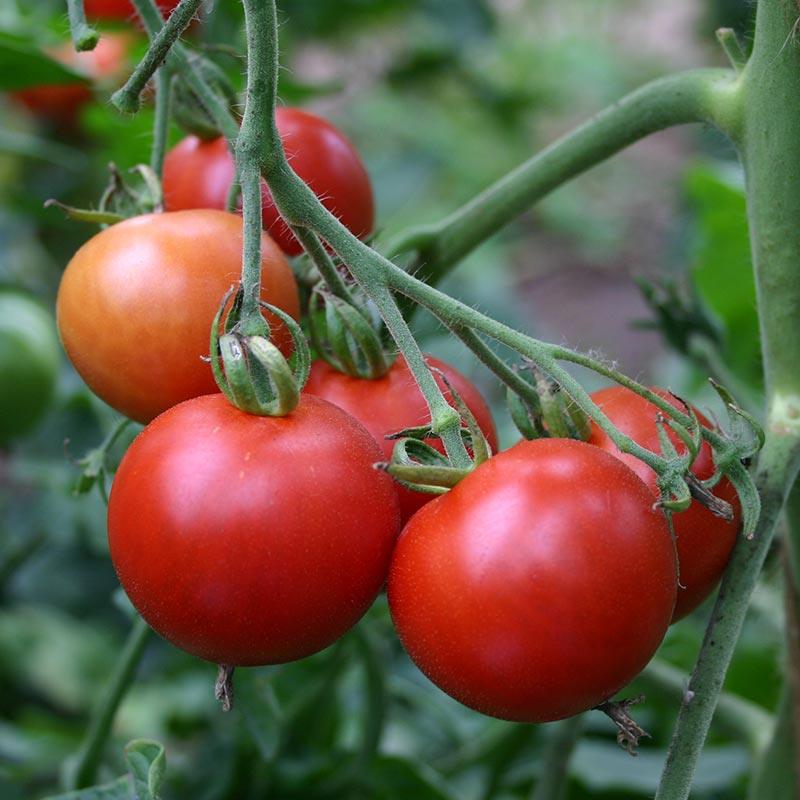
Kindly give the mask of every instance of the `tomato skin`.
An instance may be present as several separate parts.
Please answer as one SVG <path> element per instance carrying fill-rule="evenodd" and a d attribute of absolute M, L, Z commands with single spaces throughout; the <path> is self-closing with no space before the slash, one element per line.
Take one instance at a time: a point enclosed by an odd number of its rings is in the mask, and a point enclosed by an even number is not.
<path fill-rule="evenodd" d="M 667 631 L 676 597 L 676 553 L 663 514 L 653 510 L 651 494 L 633 472 L 601 450 L 573 440 L 544 439 L 524 441 L 485 462 L 450 491 L 420 510 L 403 530 L 393 556 L 388 585 L 389 605 L 399 636 L 411 658 L 434 683 L 462 703 L 487 715 L 522 722 L 543 722 L 565 718 L 597 705 L 624 687 L 649 661 Z"/>
<path fill-rule="evenodd" d="M 282 107 L 276 110 L 276 124 L 292 168 L 315 192 L 330 211 L 335 214 L 348 229 L 358 236 L 371 234 L 374 223 L 374 202 L 370 179 L 362 162 L 350 141 L 336 128 L 324 119 L 299 109 Z M 194 136 L 188 136 L 167 153 L 164 166 L 164 193 L 167 210 L 173 210 L 202 207 L 225 209 L 227 194 L 235 173 L 233 160 L 223 137 L 205 142 Z M 287 255 L 298 255 L 303 248 L 278 213 L 266 183 L 262 181 L 262 208 L 263 226 Z"/>
<path fill-rule="evenodd" d="M 341 407 L 361 422 L 381 446 L 385 460 L 390 461 L 395 441 L 386 439 L 386 435 L 408 428 L 430 423 L 430 416 L 427 405 L 404 358 L 400 354 L 384 377 L 372 380 L 355 378 L 339 372 L 322 360 L 314 361 L 304 392 L 319 396 Z M 471 410 L 494 452 L 498 449 L 497 435 L 490 410 L 476 387 L 454 368 L 431 356 L 425 356 L 428 364 L 441 370 Z M 408 490 L 398 485 L 403 521 L 407 520 L 420 508 L 436 496 L 430 494 Z M 444 453 L 441 439 L 428 439 L 427 443 Z M 445 396 L 449 398 L 449 391 L 438 375 L 437 380 Z"/>
<path fill-rule="evenodd" d="M 124 33 L 107 33 L 102 35 L 94 50 L 78 53 L 69 41 L 48 52 L 52 58 L 84 74 L 94 81 L 113 81 L 121 77 L 127 64 L 132 39 Z M 13 96 L 33 113 L 69 127 L 74 127 L 81 108 L 93 100 L 92 88 L 82 84 L 60 84 L 36 86 L 14 92 Z"/>
<path fill-rule="evenodd" d="M 12 290 L 4 289 L 0 291 L 0 446 L 7 445 L 14 439 L 30 431 L 41 419 L 52 399 L 58 370 L 59 350 L 54 321 L 49 313 L 38 303 L 27 296 Z"/>
<path fill-rule="evenodd" d="M 131 0 L 84 0 L 85 13 L 88 19 L 103 20 L 126 20 L 133 19 L 136 13 Z M 178 4 L 180 0 L 157 0 L 157 5 L 164 15 L 169 15 Z"/>
<path fill-rule="evenodd" d="M 154 629 L 177 646 L 208 661 L 231 665 L 280 664 L 307 656 L 331 644 L 357 622 L 373 602 L 384 582 L 399 527 L 399 509 L 390 477 L 372 468 L 381 452 L 367 432 L 345 412 L 318 398 L 304 396 L 296 410 L 282 418 L 252 416 L 236 409 L 219 394 L 192 399 L 163 413 L 140 434 L 123 458 L 112 487 L 108 515 L 110 553 L 121 583 L 137 609 Z"/>
<path fill-rule="evenodd" d="M 218 391 L 209 365 L 200 359 L 208 355 L 211 324 L 225 292 L 240 279 L 243 223 L 239 216 L 209 209 L 137 216 L 118 223 L 95 235 L 76 252 L 62 278 L 57 300 L 57 320 L 62 343 L 78 373 L 98 396 L 131 419 L 146 423 L 171 406 L 189 398 Z M 285 257 L 266 233 L 262 238 L 262 297 L 296 318 L 300 315 L 297 285 Z M 290 336 L 283 325 L 273 328 L 275 341 L 286 352 L 290 351 Z M 281 324 L 267 315 L 272 323 Z"/>
<path fill-rule="evenodd" d="M 719 581 L 735 544 L 741 522 L 740 507 L 736 490 L 725 477 L 713 489 L 714 494 L 732 505 L 736 513 L 731 523 L 715 516 L 695 499 L 688 510 L 672 516 L 680 570 L 680 581 L 673 621 L 677 621 L 695 609 L 713 590 Z M 621 431 L 645 448 L 655 452 L 661 452 L 656 423 L 656 407 L 625 387 L 616 386 L 600 390 L 592 394 L 592 399 Z M 596 424 L 592 423 L 589 441 L 617 457 L 632 469 L 648 486 L 655 497 L 659 496 L 656 473 L 634 456 L 620 453 L 612 441 Z M 714 473 L 713 451 L 705 441 L 691 471 L 702 480 L 709 478 Z M 666 391 L 653 387 L 654 391 L 677 408 L 681 408 L 680 403 Z M 685 452 L 685 446 L 671 430 L 669 435 L 678 452 Z M 710 421 L 694 408 L 701 426 L 712 428 Z"/>

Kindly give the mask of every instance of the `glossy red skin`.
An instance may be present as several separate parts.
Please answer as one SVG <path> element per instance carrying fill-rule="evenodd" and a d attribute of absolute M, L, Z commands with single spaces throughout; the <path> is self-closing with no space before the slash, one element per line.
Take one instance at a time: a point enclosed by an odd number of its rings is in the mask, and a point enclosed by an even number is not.
<path fill-rule="evenodd" d="M 209 661 L 231 665 L 278 664 L 307 656 L 333 643 L 362 617 L 383 585 L 399 527 L 399 509 L 390 477 L 372 468 L 381 453 L 369 434 L 345 412 L 315 397 L 303 397 L 297 409 L 285 418 L 259 417 L 239 412 L 219 394 L 190 400 L 162 414 L 139 435 L 125 455 L 113 483 L 108 512 L 108 529 L 111 557 L 124 590 L 147 622 L 174 645 Z"/>
<path fill-rule="evenodd" d="M 362 423 L 381 446 L 385 461 L 390 461 L 395 441 L 386 439 L 386 435 L 408 428 L 428 424 L 430 417 L 427 404 L 401 354 L 384 377 L 373 380 L 354 378 L 339 372 L 322 360 L 314 361 L 304 391 L 322 397 L 344 409 Z M 427 363 L 443 372 L 470 409 L 494 452 L 498 449 L 497 435 L 490 410 L 476 387 L 454 368 L 431 356 L 426 356 Z M 417 510 L 436 496 L 408 490 L 398 485 L 403 521 L 407 521 Z M 437 439 L 430 439 L 426 442 L 444 453 L 442 442 Z M 443 381 L 436 377 L 445 396 L 449 398 L 449 393 Z"/>
<path fill-rule="evenodd" d="M 97 395 L 129 418 L 146 423 L 166 409 L 186 399 L 218 391 L 209 364 L 201 359 L 208 355 L 211 324 L 224 294 L 240 279 L 242 245 L 242 220 L 238 215 L 203 209 L 139 216 L 120 222 L 95 235 L 76 252 L 62 278 L 57 300 L 57 320 L 62 343 L 78 373 Z M 266 233 L 262 238 L 262 298 L 299 318 L 299 300 L 296 282 L 286 259 Z M 273 315 L 266 315 L 273 325 L 274 340 L 287 354 L 292 349 L 289 333 Z"/>
<path fill-rule="evenodd" d="M 51 57 L 80 72 L 95 81 L 114 80 L 122 75 L 128 60 L 131 38 L 127 34 L 105 33 L 101 37 L 93 51 L 77 53 L 71 43 L 66 43 L 48 52 Z M 70 127 L 75 125 L 80 109 L 94 98 L 91 87 L 79 84 L 37 86 L 14 92 L 13 96 L 33 113 Z"/>
<path fill-rule="evenodd" d="M 370 179 L 362 162 L 350 141 L 336 128 L 324 119 L 299 109 L 282 107 L 276 110 L 276 123 L 292 168 L 312 188 L 323 203 L 350 230 L 359 237 L 371 233 L 374 223 L 374 202 Z M 164 193 L 167 210 L 203 207 L 225 209 L 228 191 L 234 176 L 234 164 L 224 139 L 220 138 L 206 142 L 189 135 L 167 154 L 164 166 Z M 302 251 L 302 247 L 278 213 L 266 184 L 262 182 L 263 226 L 287 254 L 296 255 Z"/>
<path fill-rule="evenodd" d="M 697 607 L 713 590 L 719 581 L 735 544 L 741 522 L 739 498 L 732 484 L 724 477 L 713 490 L 716 495 L 731 504 L 735 511 L 735 519 L 729 523 L 715 516 L 695 499 L 687 510 L 672 516 L 680 568 L 678 596 L 673 621 L 680 619 Z M 592 394 L 592 399 L 621 431 L 645 448 L 655 452 L 661 452 L 656 423 L 657 409 L 649 402 L 624 387 L 609 387 Z M 592 423 L 589 442 L 601 447 L 628 465 L 648 486 L 655 497 L 659 496 L 656 473 L 640 460 L 630 455 L 622 454 L 605 433 Z M 691 470 L 699 479 L 707 479 L 714 473 L 713 454 L 709 445 L 704 442 Z M 652 388 L 677 408 L 681 408 L 680 403 L 666 391 Z M 685 452 L 685 445 L 670 431 L 670 437 L 678 452 Z M 707 418 L 694 408 L 700 423 L 705 427 L 713 427 Z"/>
<path fill-rule="evenodd" d="M 87 18 L 98 20 L 125 20 L 132 19 L 136 13 L 131 0 L 84 0 L 84 7 Z M 157 5 L 165 15 L 171 13 L 178 4 L 180 0 L 157 0 Z"/>
<path fill-rule="evenodd" d="M 676 596 L 676 553 L 663 515 L 653 510 L 651 494 L 633 472 L 601 450 L 573 440 L 546 439 L 523 441 L 486 462 L 451 490 L 419 511 L 403 530 L 393 556 L 388 585 L 389 604 L 396 629 L 410 657 L 435 684 L 467 706 L 494 717 L 523 722 L 544 722 L 564 718 L 594 707 L 627 685 L 650 660 L 668 628 Z"/>

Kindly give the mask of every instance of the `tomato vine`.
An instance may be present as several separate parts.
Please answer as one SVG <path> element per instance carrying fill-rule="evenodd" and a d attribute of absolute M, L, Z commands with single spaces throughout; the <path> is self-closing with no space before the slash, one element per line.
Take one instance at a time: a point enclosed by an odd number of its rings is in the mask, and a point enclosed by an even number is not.
<path fill-rule="evenodd" d="M 665 507 L 680 511 L 692 500 L 685 476 L 703 437 L 713 448 L 718 469 L 737 487 L 743 510 L 745 535 L 736 544 L 682 705 L 657 797 L 661 800 L 688 799 L 693 776 L 756 581 L 787 498 L 800 470 L 800 331 L 796 321 L 800 301 L 800 188 L 800 45 L 796 40 L 797 4 L 792 0 L 759 0 L 753 53 L 746 61 L 733 35 L 722 31 L 719 38 L 732 63 L 731 69 L 706 69 L 680 73 L 649 83 L 554 143 L 442 221 L 412 229 L 388 244 L 386 256 L 345 229 L 290 167 L 274 120 L 279 59 L 277 12 L 274 0 L 244 0 L 248 47 L 247 100 L 241 130 L 224 101 L 192 66 L 177 39 L 198 8 L 200 0 L 182 0 L 165 25 L 153 0 L 133 0 L 152 37 L 151 48 L 126 85 L 113 96 L 117 108 L 135 112 L 140 91 L 159 67 L 157 121 L 162 127 L 167 114 L 170 72 L 186 81 L 234 149 L 245 218 L 242 319 L 254 322 L 260 315 L 261 177 L 266 180 L 277 208 L 313 260 L 331 292 L 349 303 L 352 292 L 331 258 L 330 250 L 376 307 L 429 405 L 432 432 L 440 437 L 452 466 L 464 469 L 472 464 L 461 433 L 461 417 L 444 398 L 400 309 L 399 297 L 428 310 L 459 338 L 513 391 L 534 400 L 525 384 L 488 343 L 489 339 L 533 362 L 567 394 L 623 452 L 635 455 L 658 473 Z M 560 185 L 655 131 L 686 123 L 714 124 L 736 147 L 746 170 L 748 206 L 767 392 L 764 440 L 755 421 L 721 390 L 732 423 L 729 436 L 699 426 L 695 418 L 597 359 L 525 336 L 435 289 L 435 284 L 467 254 L 521 212 Z M 683 455 L 665 446 L 659 454 L 642 447 L 618 430 L 560 362 L 582 365 L 619 383 L 655 404 L 689 450 Z M 70 0 L 70 16 L 75 43 L 90 43 L 80 3 Z M 163 126 L 153 148 L 153 167 L 157 172 L 163 159 Z M 754 478 L 741 462 L 757 456 Z M 412 257 L 408 271 L 391 260 Z"/>

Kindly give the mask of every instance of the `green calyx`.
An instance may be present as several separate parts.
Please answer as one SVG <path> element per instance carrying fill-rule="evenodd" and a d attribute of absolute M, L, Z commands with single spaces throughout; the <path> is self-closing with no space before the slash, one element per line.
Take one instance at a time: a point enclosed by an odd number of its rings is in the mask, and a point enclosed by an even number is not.
<path fill-rule="evenodd" d="M 319 286 L 312 292 L 309 303 L 309 332 L 317 354 L 337 370 L 354 377 L 376 380 L 386 374 L 392 363 L 385 352 L 379 331 L 379 322 L 371 319 L 367 309 L 350 303 Z"/>
<path fill-rule="evenodd" d="M 525 439 L 547 438 L 571 438 L 583 441 L 589 438 L 590 429 L 588 416 L 557 383 L 532 362 L 527 362 L 523 368 L 515 370 L 529 388 L 525 396 L 509 387 L 507 391 L 507 402 L 513 421 Z"/>
<path fill-rule="evenodd" d="M 129 183 L 113 162 L 109 167 L 109 181 L 100 198 L 97 209 L 85 209 L 69 206 L 54 199 L 49 199 L 44 204 L 46 208 L 55 207 L 63 211 L 69 219 L 100 225 L 111 225 L 133 216 L 163 211 L 163 195 L 160 179 L 150 166 L 142 164 L 137 165 L 128 171 L 132 174 L 137 175 L 141 184 L 136 188 Z"/>
<path fill-rule="evenodd" d="M 444 455 L 424 440 L 438 437 L 430 425 L 405 429 L 387 437 L 396 441 L 390 462 L 377 465 L 405 487 L 417 491 L 434 494 L 443 494 L 492 456 L 491 449 L 474 416 L 462 398 L 440 370 L 431 368 L 445 384 L 455 407 L 465 424 L 461 429 L 461 435 L 467 448 L 471 453 L 471 464 L 467 467 L 456 466 Z"/>
<path fill-rule="evenodd" d="M 285 416 L 295 409 L 300 399 L 300 392 L 309 374 L 311 359 L 309 347 L 298 323 L 282 310 L 262 301 L 260 307 L 277 317 L 285 324 L 291 335 L 293 343 L 293 354 L 288 360 L 270 340 L 270 326 L 261 313 L 247 316 L 242 315 L 242 289 L 235 292 L 232 288 L 225 296 L 213 322 L 210 341 L 211 365 L 216 383 L 230 403 L 246 413 L 262 416 Z M 226 317 L 226 311 L 233 295 L 233 301 Z"/>

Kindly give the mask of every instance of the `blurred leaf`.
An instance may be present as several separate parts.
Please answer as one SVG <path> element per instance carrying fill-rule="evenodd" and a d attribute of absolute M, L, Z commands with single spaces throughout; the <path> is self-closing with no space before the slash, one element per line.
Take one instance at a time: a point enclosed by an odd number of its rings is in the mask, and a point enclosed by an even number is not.
<path fill-rule="evenodd" d="M 53 163 L 71 170 L 79 170 L 85 168 L 86 158 L 80 150 L 35 136 L 27 133 L 19 133 L 0 129 L 0 153 L 39 159 Z"/>
<path fill-rule="evenodd" d="M 150 740 L 139 739 L 130 742 L 125 749 L 128 774 L 109 784 L 80 790 L 52 797 L 46 800 L 158 800 L 158 790 L 163 780 L 166 764 L 164 747 L 158 743 Z"/>
<path fill-rule="evenodd" d="M 654 796 L 661 776 L 665 754 L 663 750 L 641 749 L 634 760 L 612 742 L 602 742 L 594 740 L 583 740 L 577 746 L 570 770 L 587 788 L 603 791 L 610 789 L 623 789 L 640 793 L 648 797 Z M 731 785 L 732 781 L 748 772 L 749 762 L 747 750 L 743 747 L 730 745 L 722 747 L 706 747 L 700 759 L 693 786 L 693 793 L 708 792 L 722 789 Z"/>
<path fill-rule="evenodd" d="M 0 669 L 6 683 L 11 679 L 33 689 L 58 706 L 74 711 L 82 711 L 91 701 L 99 681 L 103 679 L 113 664 L 114 650 L 112 642 L 93 625 L 76 620 L 52 607 L 26 606 L 3 611 L 0 615 Z"/>
<path fill-rule="evenodd" d="M 88 83 L 87 79 L 45 54 L 29 39 L 4 31 L 0 31 L 0 90 L 11 91 L 33 86 L 78 83 Z"/>
<path fill-rule="evenodd" d="M 400 758 L 383 756 L 375 760 L 369 774 L 370 800 L 405 800 L 410 797 L 416 800 L 455 800 L 455 796 L 449 792 L 445 783 L 438 774 L 423 763 Z"/>
<path fill-rule="evenodd" d="M 725 330 L 725 348 L 723 354 L 731 369 L 754 386 L 759 386 L 761 376 L 759 327 L 756 312 L 756 294 L 750 255 L 745 198 L 739 166 L 724 168 L 714 165 L 697 167 L 690 171 L 687 178 L 687 191 L 697 213 L 697 229 L 692 268 L 694 282 L 703 301 L 722 322 Z"/>

